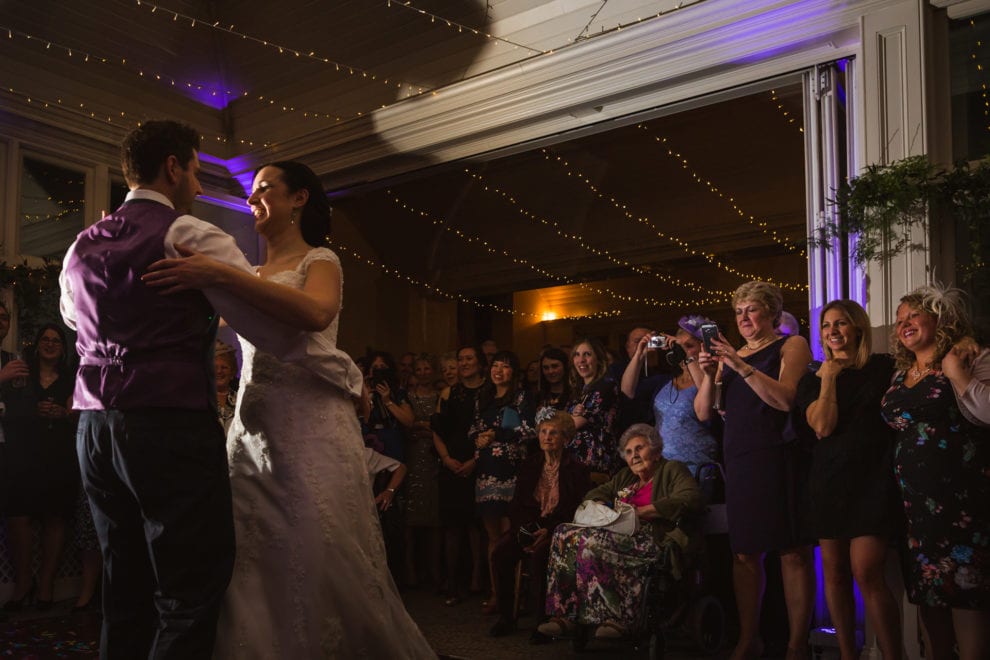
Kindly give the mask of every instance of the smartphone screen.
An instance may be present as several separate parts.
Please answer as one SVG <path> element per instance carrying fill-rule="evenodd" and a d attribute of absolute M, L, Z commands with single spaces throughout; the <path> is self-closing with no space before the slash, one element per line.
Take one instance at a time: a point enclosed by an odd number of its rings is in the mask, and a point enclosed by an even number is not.
<path fill-rule="evenodd" d="M 712 348 L 711 341 L 718 338 L 719 332 L 717 325 L 712 323 L 706 323 L 701 326 L 701 330 L 704 346 L 707 353 L 712 353 Z"/>

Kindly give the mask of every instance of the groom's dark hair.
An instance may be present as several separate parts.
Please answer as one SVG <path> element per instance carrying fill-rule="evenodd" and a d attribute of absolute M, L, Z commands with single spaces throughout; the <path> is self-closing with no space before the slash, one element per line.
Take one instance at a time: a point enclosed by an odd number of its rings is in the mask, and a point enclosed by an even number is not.
<path fill-rule="evenodd" d="M 121 147 L 121 160 L 124 177 L 130 186 L 152 183 L 157 177 L 161 167 L 168 157 L 174 155 L 182 165 L 183 169 L 187 169 L 195 151 L 200 151 L 200 137 L 196 130 L 189 125 L 170 120 L 152 120 L 146 122 L 126 136 Z"/>

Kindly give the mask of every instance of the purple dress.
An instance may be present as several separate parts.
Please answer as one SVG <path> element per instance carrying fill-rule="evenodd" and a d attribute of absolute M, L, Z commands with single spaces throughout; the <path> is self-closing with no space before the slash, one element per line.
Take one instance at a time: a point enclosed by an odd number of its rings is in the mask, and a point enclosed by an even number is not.
<path fill-rule="evenodd" d="M 722 373 L 725 411 L 724 458 L 726 473 L 726 504 L 730 543 L 733 553 L 756 554 L 800 545 L 796 531 L 795 508 L 795 454 L 783 436 L 789 413 L 777 410 L 766 404 L 738 374 L 730 369 L 724 369 Z M 775 379 L 779 377 L 781 358 L 780 352 L 785 340 L 779 340 L 742 359 L 751 367 Z"/>

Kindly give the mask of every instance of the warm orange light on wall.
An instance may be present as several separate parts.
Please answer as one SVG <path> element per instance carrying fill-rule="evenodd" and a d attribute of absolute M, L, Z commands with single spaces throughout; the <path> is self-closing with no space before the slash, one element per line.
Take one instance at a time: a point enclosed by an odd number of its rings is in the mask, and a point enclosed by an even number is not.
<path fill-rule="evenodd" d="M 552 321 L 557 319 L 557 314 L 550 310 L 546 310 L 542 312 L 541 319 L 543 321 Z"/>

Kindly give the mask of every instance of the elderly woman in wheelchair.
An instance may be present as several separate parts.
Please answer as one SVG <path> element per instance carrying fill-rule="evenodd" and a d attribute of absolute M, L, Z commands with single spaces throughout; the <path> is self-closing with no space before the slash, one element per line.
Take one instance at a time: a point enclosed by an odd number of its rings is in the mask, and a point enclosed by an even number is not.
<path fill-rule="evenodd" d="M 574 633 L 577 626 L 596 626 L 595 639 L 621 638 L 634 631 L 641 618 L 645 581 L 659 562 L 677 579 L 683 567 L 682 560 L 700 548 L 701 535 L 678 523 L 699 518 L 704 509 L 703 499 L 697 483 L 683 463 L 662 458 L 662 439 L 653 426 L 635 423 L 621 436 L 619 450 L 627 465 L 610 480 L 588 492 L 575 517 L 575 524 L 561 524 L 553 534 L 548 572 L 546 609 L 549 619 L 538 627 L 538 632 L 548 637 L 557 637 Z"/>

